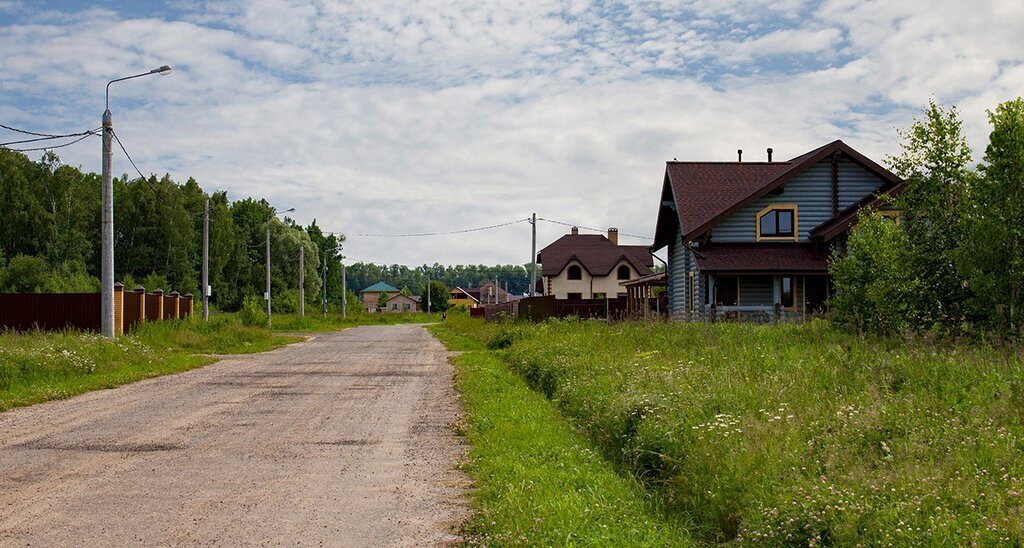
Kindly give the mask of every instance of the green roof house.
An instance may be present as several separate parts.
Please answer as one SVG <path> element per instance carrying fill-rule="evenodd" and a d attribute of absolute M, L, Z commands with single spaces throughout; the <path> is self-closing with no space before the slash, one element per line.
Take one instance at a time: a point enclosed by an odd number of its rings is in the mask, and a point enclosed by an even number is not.
<path fill-rule="evenodd" d="M 381 301 L 380 298 L 381 294 L 386 294 L 385 300 L 390 299 L 400 294 L 400 290 L 383 281 L 380 281 L 364 289 L 361 293 L 363 307 L 366 311 L 371 312 L 378 311 L 378 306 Z"/>

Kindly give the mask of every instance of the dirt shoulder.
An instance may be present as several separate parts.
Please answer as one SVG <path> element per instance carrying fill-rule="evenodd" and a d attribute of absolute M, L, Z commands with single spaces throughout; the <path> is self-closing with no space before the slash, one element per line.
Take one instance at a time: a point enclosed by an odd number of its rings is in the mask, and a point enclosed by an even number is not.
<path fill-rule="evenodd" d="M 378 545 L 443 544 L 458 540 L 454 532 L 467 512 L 464 496 L 466 479 L 454 469 L 463 452 L 462 442 L 448 427 L 459 415 L 446 349 L 419 325 L 363 326 L 337 333 L 319 333 L 307 341 L 262 354 L 229 357 L 207 367 L 73 398 L 0 413 L 0 543 L 35 544 L 279 544 Z"/>

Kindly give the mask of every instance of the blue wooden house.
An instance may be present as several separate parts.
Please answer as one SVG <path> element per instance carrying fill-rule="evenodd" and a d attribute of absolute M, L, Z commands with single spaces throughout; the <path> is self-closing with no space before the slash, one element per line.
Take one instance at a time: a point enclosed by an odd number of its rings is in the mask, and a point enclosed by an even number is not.
<path fill-rule="evenodd" d="M 716 315 L 728 312 L 803 315 L 822 309 L 831 290 L 827 264 L 832 248 L 844 249 L 846 236 L 862 207 L 870 206 L 898 219 L 898 212 L 889 211 L 879 196 L 902 191 L 903 182 L 894 174 L 838 140 L 787 161 L 773 162 L 771 148 L 766 162 L 667 162 L 653 249 L 668 248 L 667 278 L 669 315 L 677 319 L 708 317 L 713 305 Z"/>

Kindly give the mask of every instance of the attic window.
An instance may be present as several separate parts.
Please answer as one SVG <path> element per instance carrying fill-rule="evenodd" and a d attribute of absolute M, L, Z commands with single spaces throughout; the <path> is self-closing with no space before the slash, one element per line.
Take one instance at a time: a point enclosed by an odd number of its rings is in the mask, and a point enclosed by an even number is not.
<path fill-rule="evenodd" d="M 784 205 L 771 205 L 758 212 L 756 219 L 758 240 L 769 239 L 781 239 L 785 240 L 796 239 L 798 219 L 797 207 L 794 203 Z"/>
<path fill-rule="evenodd" d="M 620 265 L 617 270 L 617 280 L 629 280 L 631 276 L 631 272 L 629 266 L 625 265 Z"/>
<path fill-rule="evenodd" d="M 580 266 L 576 265 L 572 265 L 568 267 L 567 276 L 567 280 L 582 280 L 582 270 Z"/>

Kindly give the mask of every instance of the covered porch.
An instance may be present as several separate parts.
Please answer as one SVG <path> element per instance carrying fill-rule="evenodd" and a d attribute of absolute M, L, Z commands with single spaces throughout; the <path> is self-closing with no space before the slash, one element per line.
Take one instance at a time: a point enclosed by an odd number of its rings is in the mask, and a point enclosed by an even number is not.
<path fill-rule="evenodd" d="M 662 302 L 662 296 L 665 292 L 657 292 L 656 288 L 668 286 L 667 274 L 662 272 L 619 283 L 626 289 L 627 304 L 626 309 L 627 317 L 631 319 L 657 319 L 667 314 L 667 304 Z"/>

